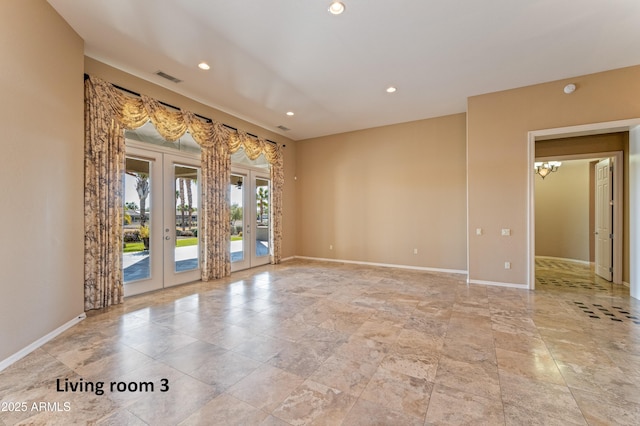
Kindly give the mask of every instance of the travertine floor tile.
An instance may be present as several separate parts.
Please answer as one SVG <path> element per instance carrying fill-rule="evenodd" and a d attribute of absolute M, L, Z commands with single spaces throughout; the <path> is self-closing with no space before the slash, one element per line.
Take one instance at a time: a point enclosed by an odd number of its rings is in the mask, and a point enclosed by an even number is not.
<path fill-rule="evenodd" d="M 299 387 L 295 391 L 291 393 L 279 407 L 273 411 L 273 415 L 293 425 L 340 425 L 355 402 L 357 397 L 351 395 L 315 382 L 311 380 L 307 380 Z"/>
<path fill-rule="evenodd" d="M 494 331 L 493 334 L 496 348 L 527 354 L 551 355 L 551 354 L 541 337 L 529 337 L 531 336 L 503 332 L 499 331 Z"/>
<path fill-rule="evenodd" d="M 423 419 L 409 415 L 402 412 L 389 409 L 380 404 L 368 401 L 363 399 L 359 399 L 350 411 L 348 415 L 344 420 L 343 425 L 356 426 L 387 426 L 391 425 L 414 426 L 423 426 Z"/>
<path fill-rule="evenodd" d="M 424 420 L 428 406 L 433 384 L 425 379 L 410 376 L 383 368 L 379 368 L 376 372 L 360 397 L 370 402 L 376 403 L 392 411 L 402 412 Z"/>
<path fill-rule="evenodd" d="M 470 394 L 440 385 L 436 385 L 432 393 L 426 417 L 426 425 L 496 425 L 500 425 L 504 424 L 504 415 L 502 401 L 498 399 L 493 400 Z"/>
<path fill-rule="evenodd" d="M 266 364 L 263 364 L 226 391 L 235 397 L 269 413 L 273 411 L 291 392 L 302 384 L 304 379 L 296 375 Z"/>
<path fill-rule="evenodd" d="M 574 364 L 567 364 L 560 362 L 559 368 L 569 387 L 573 389 L 578 389 L 593 393 L 600 394 L 605 398 L 622 400 L 638 404 L 640 404 L 640 394 L 638 391 L 638 384 L 640 377 L 636 376 L 630 376 L 622 372 L 622 370 L 616 367 L 598 366 L 582 366 Z"/>
<path fill-rule="evenodd" d="M 529 378 L 533 380 L 547 382 L 565 386 L 565 381 L 561 374 L 555 361 L 550 355 L 536 354 L 530 354 L 528 355 L 496 348 L 496 352 L 498 361 L 498 367 L 500 371 L 505 371 L 515 375 Z"/>
<path fill-rule="evenodd" d="M 359 396 L 366 386 L 377 369 L 377 365 L 371 364 L 333 355 L 326 360 L 309 378 L 314 381 L 350 394 L 355 396 Z"/>
<path fill-rule="evenodd" d="M 247 376 L 259 367 L 261 363 L 252 359 L 230 351 L 218 355 L 214 355 L 209 358 L 197 368 L 189 372 L 189 375 L 204 383 L 211 385 L 217 392 L 222 392 L 239 381 Z"/>
<path fill-rule="evenodd" d="M 181 426 L 187 426 L 198 425 L 207 426 L 213 424 L 219 424 L 227 426 L 234 426 L 257 425 L 266 418 L 268 414 L 254 407 L 227 394 L 223 394 L 215 398 L 203 407 L 191 415 L 186 419 L 178 424 Z"/>
<path fill-rule="evenodd" d="M 493 363 L 485 361 L 481 362 L 468 362 L 451 359 L 444 355 L 439 362 L 435 382 L 453 389 L 465 392 L 493 400 L 499 397 L 501 393 L 497 366 Z"/>
<path fill-rule="evenodd" d="M 515 405 L 508 403 L 504 403 L 505 423 L 508 426 L 519 426 L 523 425 L 540 426 L 555 426 L 578 425 L 586 426 L 587 425 L 586 421 L 576 418 L 567 419 L 544 411 L 541 412 L 527 408 L 526 406 Z"/>
<path fill-rule="evenodd" d="M 569 424 L 585 424 L 584 418 L 575 401 L 569 389 L 565 386 L 541 381 L 537 381 L 524 377 L 501 371 L 500 376 L 500 384 L 502 391 L 502 399 L 505 406 L 505 414 L 507 418 L 520 423 L 525 424 L 529 421 L 534 421 L 546 424 L 561 420 Z"/>
<path fill-rule="evenodd" d="M 640 404 L 631 403 L 620 399 L 603 397 L 603 394 L 595 394 L 575 389 L 572 392 L 589 425 L 619 425 L 621 426 L 626 425 L 633 426 L 637 425 L 640 418 Z"/>

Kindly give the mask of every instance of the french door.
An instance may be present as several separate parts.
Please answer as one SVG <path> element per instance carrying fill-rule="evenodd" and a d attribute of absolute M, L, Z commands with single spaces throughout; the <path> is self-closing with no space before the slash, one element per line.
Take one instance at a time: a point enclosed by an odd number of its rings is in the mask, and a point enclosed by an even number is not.
<path fill-rule="evenodd" d="M 270 194 L 270 180 L 268 172 L 236 167 L 232 167 L 230 187 L 231 209 L 231 270 L 236 271 L 270 263 L 271 243 Z"/>
<path fill-rule="evenodd" d="M 127 147 L 124 182 L 124 227 L 123 268 L 125 296 L 133 295 L 198 280 L 200 279 L 200 251 L 199 238 L 200 224 L 198 220 L 200 193 L 200 160 L 195 156 L 181 155 L 137 148 Z"/>

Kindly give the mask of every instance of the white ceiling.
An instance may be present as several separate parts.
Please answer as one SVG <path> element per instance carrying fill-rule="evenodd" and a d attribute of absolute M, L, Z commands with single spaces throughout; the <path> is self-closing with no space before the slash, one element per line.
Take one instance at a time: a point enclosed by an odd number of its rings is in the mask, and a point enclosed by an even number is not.
<path fill-rule="evenodd" d="M 343 0 L 347 11 L 338 17 L 327 13 L 330 0 L 48 0 L 85 41 L 86 55 L 290 138 L 297 140 L 466 111 L 466 97 L 627 66 L 640 64 L 640 0 Z M 184 81 L 176 84 L 155 75 L 158 69 Z M 201 71 L 196 65 L 203 60 L 211 64 L 211 71 Z M 397 85 L 398 92 L 388 95 L 384 88 Z M 295 117 L 285 116 L 286 111 L 295 111 Z M 280 124 L 291 130 L 284 132 L 277 128 Z"/>

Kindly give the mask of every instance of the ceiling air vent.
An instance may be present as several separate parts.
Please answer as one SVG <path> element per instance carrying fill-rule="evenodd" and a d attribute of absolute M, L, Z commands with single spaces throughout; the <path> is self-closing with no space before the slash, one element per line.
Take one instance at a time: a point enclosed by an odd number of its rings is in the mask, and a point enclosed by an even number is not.
<path fill-rule="evenodd" d="M 277 126 L 277 128 L 283 130 L 281 131 L 285 131 L 285 132 L 290 130 L 290 129 L 282 125 L 278 125 L 280 126 Z"/>
<path fill-rule="evenodd" d="M 175 77 L 165 73 L 162 71 L 157 71 L 155 74 L 166 79 L 171 81 L 175 83 L 179 83 L 183 81 Z"/>

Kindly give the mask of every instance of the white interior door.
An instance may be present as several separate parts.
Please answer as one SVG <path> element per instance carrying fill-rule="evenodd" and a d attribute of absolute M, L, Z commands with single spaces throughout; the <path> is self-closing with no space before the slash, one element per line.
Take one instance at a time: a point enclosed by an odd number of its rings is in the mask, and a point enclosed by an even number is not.
<path fill-rule="evenodd" d="M 236 271 L 270 263 L 271 241 L 270 198 L 270 179 L 267 173 L 249 169 L 234 167 L 232 171 L 230 186 L 231 204 L 231 265 L 232 271 Z"/>
<path fill-rule="evenodd" d="M 199 185 L 200 166 L 198 159 L 192 156 L 183 156 L 149 150 L 127 147 L 124 184 L 125 221 L 124 226 L 123 269 L 125 296 L 129 296 L 193 281 L 200 279 L 200 256 L 198 210 L 200 196 Z"/>
<path fill-rule="evenodd" d="M 609 281 L 612 281 L 612 269 L 613 241 L 612 237 L 613 233 L 612 212 L 613 195 L 611 162 L 608 158 L 597 163 L 596 167 L 595 204 L 595 270 L 597 275 Z"/>

